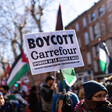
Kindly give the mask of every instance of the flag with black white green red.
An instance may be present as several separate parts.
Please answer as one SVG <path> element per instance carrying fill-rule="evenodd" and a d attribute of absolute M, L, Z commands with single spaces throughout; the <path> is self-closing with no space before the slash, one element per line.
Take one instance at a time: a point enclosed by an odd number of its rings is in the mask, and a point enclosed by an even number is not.
<path fill-rule="evenodd" d="M 101 71 L 107 74 L 110 73 L 112 73 L 112 60 L 109 53 L 108 49 L 105 42 L 100 41 L 99 46 L 99 59 L 100 67 Z"/>
<path fill-rule="evenodd" d="M 7 82 L 7 83 L 9 87 L 13 85 L 13 83 L 14 85 L 16 81 L 17 81 L 30 70 L 30 68 L 28 64 L 28 61 L 23 51 L 22 52 L 17 58 L 13 64 L 10 72 L 9 75 Z"/>

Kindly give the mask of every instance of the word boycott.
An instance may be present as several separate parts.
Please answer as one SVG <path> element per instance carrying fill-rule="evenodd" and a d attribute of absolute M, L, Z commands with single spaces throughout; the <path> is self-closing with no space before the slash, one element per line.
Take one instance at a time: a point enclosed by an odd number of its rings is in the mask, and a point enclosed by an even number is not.
<path fill-rule="evenodd" d="M 54 35 L 48 36 L 44 37 L 46 36 L 42 37 L 37 37 L 35 41 L 33 38 L 30 38 L 26 41 L 28 41 L 29 48 L 31 49 L 36 47 L 37 44 L 37 47 L 42 47 L 46 44 L 48 46 L 50 46 L 51 42 L 53 45 L 57 45 L 60 44 L 58 45 L 67 44 L 73 44 L 74 43 L 73 40 L 73 34 L 70 34 L 66 35 Z"/>

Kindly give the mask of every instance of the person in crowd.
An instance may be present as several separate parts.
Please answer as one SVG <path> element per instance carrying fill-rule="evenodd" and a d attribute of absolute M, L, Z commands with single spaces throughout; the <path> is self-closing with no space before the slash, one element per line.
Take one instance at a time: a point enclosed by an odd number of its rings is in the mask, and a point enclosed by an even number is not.
<path fill-rule="evenodd" d="M 112 104 L 107 100 L 107 96 L 108 92 L 105 86 L 100 83 L 93 80 L 89 81 L 83 84 L 84 89 L 85 99 L 80 101 L 80 103 L 78 103 L 74 110 L 74 112 L 112 112 Z"/>
<path fill-rule="evenodd" d="M 19 107 L 18 111 L 21 112 L 25 112 L 25 106 L 29 106 L 29 105 L 26 100 L 22 97 L 18 90 L 15 90 L 14 95 L 18 101 L 19 103 Z"/>
<path fill-rule="evenodd" d="M 15 96 L 22 104 L 29 105 L 25 99 L 23 98 L 19 92 L 19 91 L 16 90 L 14 93 Z"/>
<path fill-rule="evenodd" d="M 30 89 L 30 94 L 28 99 L 29 103 L 29 107 L 32 112 L 40 112 L 40 106 L 38 102 L 37 91 L 37 90 L 36 86 L 32 86 L 31 91 Z"/>
<path fill-rule="evenodd" d="M 0 106 L 3 106 L 5 102 L 4 98 L 2 93 L 0 91 Z"/>
<path fill-rule="evenodd" d="M 107 88 L 108 92 L 108 99 L 112 104 L 112 76 L 110 76 L 107 78 L 106 79 L 104 83 L 104 86 Z"/>
<path fill-rule="evenodd" d="M 84 99 L 84 89 L 82 83 L 79 88 L 79 91 L 78 96 L 80 100 Z"/>
<path fill-rule="evenodd" d="M 2 93 L 0 91 L 0 112 L 1 112 L 5 111 L 5 107 L 4 109 L 5 105 L 4 107 L 5 101 Z"/>
<path fill-rule="evenodd" d="M 1 91 L 3 95 L 5 100 L 6 100 L 9 98 L 6 96 L 10 95 L 9 90 L 8 92 L 9 88 L 7 85 L 4 85 L 0 87 L 0 93 Z"/>
<path fill-rule="evenodd" d="M 51 108 L 53 95 L 53 91 L 54 91 L 56 87 L 56 83 L 54 83 L 54 77 L 52 76 L 47 76 L 47 78 L 45 80 L 46 83 L 41 87 L 40 91 L 40 95 L 42 108 L 42 112 L 51 112 Z"/>
<path fill-rule="evenodd" d="M 64 98 L 68 95 L 70 96 L 69 99 L 70 97 L 69 101 L 71 102 L 69 102 L 71 106 L 72 107 L 70 107 L 72 111 L 73 111 L 76 105 L 79 101 L 79 99 L 77 95 L 71 91 L 70 87 L 66 84 L 65 80 L 64 79 L 64 83 L 66 91 L 66 95 L 64 95 L 62 82 L 61 80 L 58 86 L 59 88 L 59 92 L 57 93 L 53 96 L 52 107 L 52 112 L 64 112 L 69 112 L 70 108 L 69 110 L 69 106 L 68 108 L 66 104 L 63 108 L 63 111 L 62 111 L 62 107 L 64 104 L 64 100 L 68 100 Z"/>
<path fill-rule="evenodd" d="M 7 85 L 6 86 L 2 86 L 0 87 L 0 92 L 3 94 L 4 101 L 5 101 L 3 106 L 0 107 L 0 109 L 1 111 L 0 112 L 14 112 L 13 104 L 10 102 L 10 99 L 7 97 L 10 94 L 8 93 L 9 87 Z M 1 96 L 2 96 L 2 95 Z M 1 97 L 2 98 L 2 97 Z M 16 112 L 16 111 L 15 111 Z"/>

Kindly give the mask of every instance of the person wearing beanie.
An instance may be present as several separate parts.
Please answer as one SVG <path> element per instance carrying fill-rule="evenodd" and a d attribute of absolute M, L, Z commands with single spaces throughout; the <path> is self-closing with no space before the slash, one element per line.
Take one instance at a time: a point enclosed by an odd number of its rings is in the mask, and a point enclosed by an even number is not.
<path fill-rule="evenodd" d="M 98 82 L 93 80 L 89 81 L 83 84 L 85 99 L 81 100 L 80 103 L 78 103 L 74 110 L 74 112 L 112 112 L 112 105 L 107 99 L 108 91 L 105 86 Z"/>

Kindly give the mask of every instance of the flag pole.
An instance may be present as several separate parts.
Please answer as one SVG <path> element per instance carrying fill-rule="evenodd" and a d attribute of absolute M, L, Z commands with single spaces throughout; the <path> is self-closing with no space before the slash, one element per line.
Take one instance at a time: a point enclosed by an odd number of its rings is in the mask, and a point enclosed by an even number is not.
<path fill-rule="evenodd" d="M 64 95 L 66 95 L 66 91 L 65 84 L 63 78 L 63 74 L 61 70 L 60 71 L 61 78 L 63 89 Z"/>
<path fill-rule="evenodd" d="M 56 83 L 56 71 L 54 71 L 54 83 Z M 55 90 L 57 90 L 54 92 L 58 93 L 58 90 L 57 85 Z"/>

